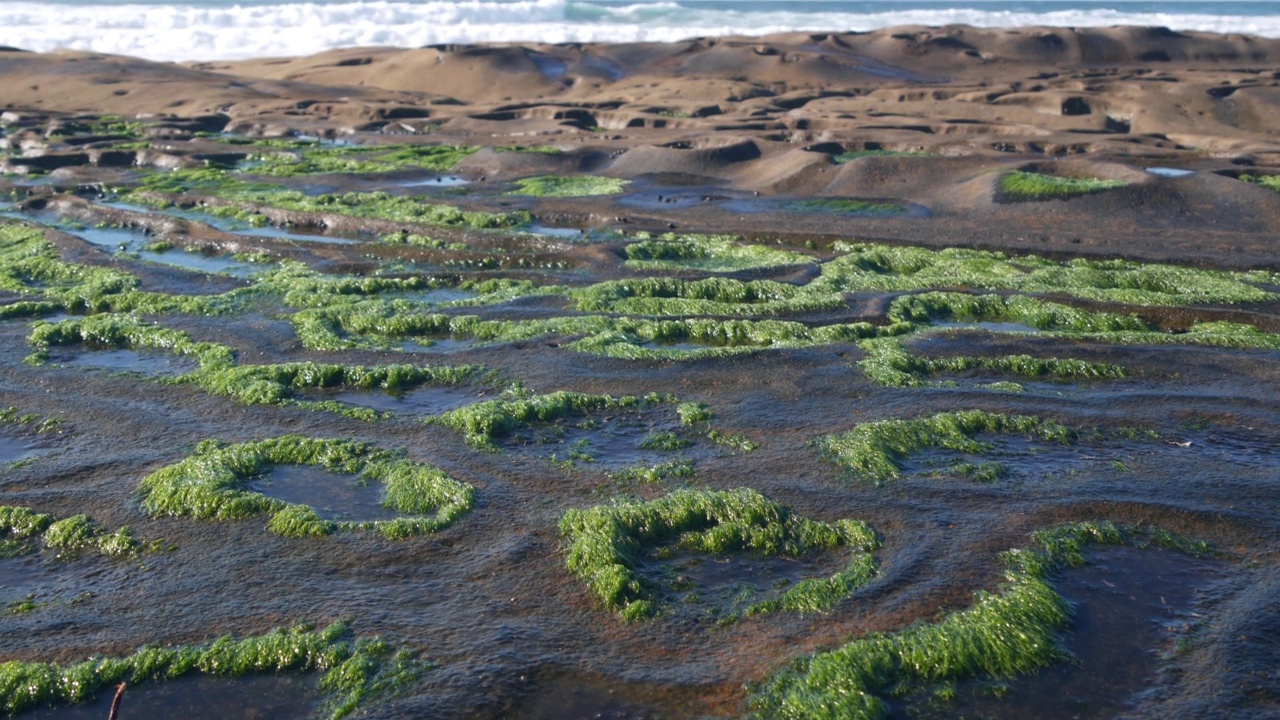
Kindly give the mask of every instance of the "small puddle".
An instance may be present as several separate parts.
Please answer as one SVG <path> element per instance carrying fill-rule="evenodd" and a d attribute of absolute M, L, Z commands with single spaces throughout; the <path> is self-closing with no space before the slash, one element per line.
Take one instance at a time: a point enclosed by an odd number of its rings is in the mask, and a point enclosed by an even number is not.
<path fill-rule="evenodd" d="M 455 175 L 442 175 L 433 177 L 412 179 L 393 183 L 404 188 L 448 188 L 465 186 L 471 184 L 471 181 L 461 176 Z"/>
<path fill-rule="evenodd" d="M 645 562 L 641 571 L 656 578 L 672 597 L 671 604 L 712 603 L 730 609 L 742 609 L 751 604 L 778 597 L 803 579 L 829 577 L 840 571 L 834 557 L 848 553 L 822 553 L 794 558 L 780 555 L 772 556 L 746 552 L 721 556 L 677 550 L 670 558 Z"/>
<path fill-rule="evenodd" d="M 693 447 L 686 447 L 679 450 L 642 449 L 640 444 L 650 433 L 675 430 L 678 426 L 675 422 L 661 423 L 643 416 L 633 414 L 601 419 L 590 419 L 579 416 L 540 426 L 520 428 L 505 439 L 507 450 L 530 452 L 564 462 L 571 462 L 578 467 L 614 470 L 644 465 L 648 466 L 688 457 Z"/>
<path fill-rule="evenodd" d="M 224 218 L 190 209 L 170 208 L 159 210 L 143 206 L 113 201 L 96 201 L 99 206 L 138 213 L 164 215 L 202 223 L 223 232 L 244 237 L 257 237 L 300 242 L 347 245 L 357 244 L 362 241 L 323 235 L 319 235 L 293 232 L 287 228 L 270 225 L 256 227 L 228 218 Z M 106 246 L 117 250 L 122 244 L 132 247 L 126 238 Z M 102 230 L 122 230 L 118 228 L 105 228 Z M 136 231 L 124 230 L 124 232 L 140 234 Z M 86 237 L 91 243 L 95 240 Z"/>
<path fill-rule="evenodd" d="M 398 299 L 435 305 L 467 300 L 477 297 L 477 293 L 455 288 L 437 288 L 420 292 L 393 295 L 388 299 Z"/>
<path fill-rule="evenodd" d="M 191 252 L 176 248 L 163 252 L 156 252 L 144 249 L 154 239 L 140 230 L 114 227 L 69 229 L 58 227 L 63 231 L 77 236 L 92 244 L 118 252 L 130 253 L 145 261 L 207 273 L 217 273 L 233 275 L 239 277 L 247 277 L 259 271 L 261 266 L 236 260 L 228 256 L 216 255 L 205 255 L 199 252 Z"/>
<path fill-rule="evenodd" d="M 252 675 L 236 678 L 192 674 L 173 680 L 128 687 L 121 701 L 118 716 L 123 720 L 150 718 L 181 718 L 185 720 L 223 720 L 228 717 L 249 720 L 301 720 L 314 717 L 319 704 L 315 677 L 311 675 Z M 108 716 L 115 692 L 115 685 L 102 687 L 93 701 L 82 704 L 35 710 L 16 716 L 25 720 L 101 720 Z"/>
<path fill-rule="evenodd" d="M 280 465 L 249 483 L 248 489 L 285 502 L 310 506 L 320 517 L 328 520 L 360 522 L 367 521 L 390 520 L 399 516 L 396 511 L 381 505 L 383 490 L 381 483 L 362 483 L 357 475 L 331 472 L 319 466 Z"/>
<path fill-rule="evenodd" d="M 483 400 L 485 394 L 473 386 L 426 386 L 399 393 L 391 393 L 379 390 L 351 391 L 322 396 L 312 396 L 305 399 L 326 399 L 381 411 L 419 415 L 431 415 L 445 412 Z"/>
<path fill-rule="evenodd" d="M 83 352 L 66 354 L 56 349 L 50 352 L 50 362 L 63 366 L 119 372 L 132 372 L 147 375 L 174 377 L 194 371 L 199 366 L 195 359 L 157 350 L 120 348 L 121 349 L 88 349 Z"/>
<path fill-rule="evenodd" d="M 530 61 L 534 63 L 540 75 L 547 79 L 552 80 L 558 79 L 564 77 L 567 72 L 568 67 L 566 62 L 561 58 L 551 55 L 534 52 L 527 52 L 526 54 Z"/>
<path fill-rule="evenodd" d="M 296 242 L 342 245 L 356 245 L 361 241 L 324 235 L 301 234 L 292 232 L 287 229 L 269 225 L 261 227 L 246 229 L 226 229 L 222 231 L 245 237 L 257 237 Z"/>
<path fill-rule="evenodd" d="M 1224 577 L 1222 566 L 1167 550 L 1108 547 L 1091 552 L 1091 565 L 1067 572 L 1053 584 L 1076 608 L 1064 645 L 1079 658 L 1079 663 L 1065 662 L 1008 682 L 1008 693 L 999 699 L 983 695 L 977 682 L 957 685 L 955 702 L 939 706 L 914 707 L 897 705 L 891 717 L 926 717 L 1035 718 L 1049 720 L 1114 717 L 1128 709 L 1135 695 L 1154 681 L 1158 668 L 1158 653 L 1172 641 L 1174 629 L 1190 621 L 1190 614 L 1200 593 Z"/>
<path fill-rule="evenodd" d="M 618 205 L 640 209 L 657 210 L 681 210 L 705 204 L 714 203 L 732 199 L 728 196 L 709 192 L 695 192 L 648 191 L 627 194 L 616 199 Z"/>
<path fill-rule="evenodd" d="M 1176 168 L 1166 167 L 1148 167 L 1146 172 L 1162 177 L 1175 178 L 1188 176 L 1194 174 L 1194 171 Z"/>
<path fill-rule="evenodd" d="M 532 223 L 523 229 L 522 232 L 544 236 L 565 239 L 582 239 L 588 235 L 579 229 L 567 227 L 556 227 L 547 225 L 540 223 Z"/>
<path fill-rule="evenodd" d="M 656 342 L 647 342 L 639 344 L 639 347 L 647 349 L 658 350 L 693 351 L 706 350 L 714 346 L 685 342 L 662 343 Z"/>

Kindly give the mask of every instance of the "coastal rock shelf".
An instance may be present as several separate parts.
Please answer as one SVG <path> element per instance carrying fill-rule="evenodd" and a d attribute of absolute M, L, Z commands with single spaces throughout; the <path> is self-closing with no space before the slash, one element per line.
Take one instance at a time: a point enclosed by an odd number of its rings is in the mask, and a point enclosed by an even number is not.
<path fill-rule="evenodd" d="M 0 53 L 0 591 L 0 710 L 98 717 L 122 680 L 126 706 L 325 717 L 744 717 L 1028 716 L 1271 717 L 1277 707 L 1280 467 L 1280 143 L 1271 120 L 1280 97 L 1280 41 L 1134 28 L 985 30 L 957 26 L 632 45 L 518 45 L 336 50 L 311 58 L 168 65 L 90 54 Z"/>

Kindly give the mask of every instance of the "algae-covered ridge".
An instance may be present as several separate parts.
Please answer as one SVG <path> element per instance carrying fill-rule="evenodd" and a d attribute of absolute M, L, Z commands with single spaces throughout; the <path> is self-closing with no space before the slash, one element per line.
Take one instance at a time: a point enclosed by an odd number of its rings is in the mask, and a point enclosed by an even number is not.
<path fill-rule="evenodd" d="M 528 213 L 496 213 L 463 210 L 446 204 L 426 201 L 417 198 L 391 195 L 385 192 L 349 192 L 341 195 L 329 194 L 311 196 L 299 191 L 282 189 L 274 185 L 247 181 L 228 171 L 216 168 L 174 170 L 145 177 L 139 187 L 124 194 L 121 200 L 142 204 L 166 204 L 172 201 L 191 202 L 182 198 L 194 196 L 216 199 L 221 203 L 206 204 L 203 210 L 217 214 L 257 213 L 266 208 L 323 215 L 329 214 L 418 225 L 481 229 L 512 228 L 530 221 Z"/>
<path fill-rule="evenodd" d="M 822 550 L 849 547 L 855 555 L 847 568 L 830 577 L 802 580 L 778 598 L 752 605 L 747 611 L 748 616 L 777 611 L 815 612 L 830 609 L 875 577 L 877 570 L 871 552 L 880 547 L 876 532 L 863 522 L 847 519 L 829 523 L 813 521 L 796 514 L 747 487 L 729 491 L 680 490 L 654 501 L 625 501 L 566 512 L 559 525 L 566 544 L 566 565 L 606 608 L 617 611 L 625 621 L 635 621 L 659 613 L 659 589 L 637 570 L 643 552 L 665 546 L 718 555 L 742 552 L 796 557 Z"/>
<path fill-rule="evenodd" d="M 235 678 L 258 673 L 322 673 L 318 687 L 325 698 L 324 713 L 329 718 L 343 718 L 355 712 L 364 702 L 389 696 L 421 674 L 427 667 L 406 649 L 396 649 L 378 637 L 354 637 L 345 623 L 338 622 L 319 630 L 303 625 L 239 639 L 227 634 L 207 643 L 167 647 L 147 645 L 124 657 L 95 656 L 71 665 L 15 661 L 0 663 L 0 709 L 12 714 L 44 706 L 87 702 L 108 685 L 124 682 L 132 686 L 161 682 L 195 674 Z"/>
<path fill-rule="evenodd" d="M 889 202 L 882 202 L 849 198 L 818 198 L 798 202 L 795 207 L 806 210 L 816 210 L 855 215 L 898 215 L 907 212 L 907 208 L 901 204 Z"/>
<path fill-rule="evenodd" d="M 876 421 L 859 424 L 849 431 L 824 437 L 818 443 L 825 457 L 847 471 L 853 478 L 877 484 L 900 479 L 904 461 L 922 450 L 934 448 L 969 454 L 984 454 L 992 449 L 992 444 L 977 437 L 985 434 L 1021 436 L 1058 444 L 1074 443 L 1091 434 L 1070 428 L 1051 420 L 1025 415 L 1007 415 L 980 410 L 966 410 L 940 413 L 927 417 Z M 957 463 L 948 468 L 954 473 L 988 481 L 999 479 L 1002 469 L 996 461 L 979 464 Z M 1117 432 L 1120 436 L 1133 438 L 1152 437 L 1150 433 L 1129 429 Z"/>
<path fill-rule="evenodd" d="M 447 528 L 471 510 L 475 501 L 475 489 L 450 477 L 438 469 L 364 442 L 286 436 L 228 446 L 216 441 L 203 441 L 190 457 L 149 474 L 138 487 L 143 509 L 149 514 L 220 520 L 230 520 L 266 514 L 271 516 L 267 528 L 272 533 L 294 537 L 320 536 L 340 532 L 375 531 L 391 540 L 431 533 Z M 335 473 L 359 474 L 359 481 L 383 485 L 382 506 L 404 515 L 390 520 L 356 522 L 323 520 L 311 507 L 277 500 L 248 488 L 251 481 L 279 465 L 313 465 Z"/>
<path fill-rule="evenodd" d="M 736 236 L 720 235 L 680 235 L 669 233 L 656 236 L 646 233 L 637 233 L 633 239 L 637 241 L 627 245 L 624 249 L 626 267 L 636 270 L 649 271 L 700 270 L 710 272 L 735 272 L 753 269 L 815 262 L 815 258 L 795 251 L 775 248 L 764 245 L 742 243 Z"/>
<path fill-rule="evenodd" d="M 887 697 L 906 695 L 935 684 L 975 678 L 1009 678 L 1072 658 L 1061 645 L 1059 633 L 1070 624 L 1071 606 L 1050 584 L 1055 572 L 1087 564 L 1087 548 L 1097 545 L 1159 546 L 1197 555 L 1212 551 L 1206 544 L 1154 528 L 1120 528 L 1106 521 L 1064 525 L 1033 533 L 1031 547 L 1007 551 L 1000 557 L 1004 566 L 1003 581 L 996 592 L 978 592 L 971 608 L 952 612 L 937 622 L 919 622 L 897 632 L 875 633 L 848 642 L 839 648 L 799 658 L 751 688 L 750 702 L 754 718 L 840 718 L 844 720 L 874 720 L 888 715 Z"/>
<path fill-rule="evenodd" d="M 472 404 L 428 418 L 424 422 L 442 425 L 461 432 L 468 443 L 481 448 L 497 449 L 496 441 L 523 425 L 551 422 L 563 417 L 613 409 L 643 409 L 661 404 L 675 402 L 673 397 L 651 394 L 643 397 L 631 396 L 617 397 L 562 391 L 545 394 L 534 394 L 522 388 L 514 388 L 501 398 Z"/>
<path fill-rule="evenodd" d="M 1116 260 L 1079 259 L 1059 261 L 1033 255 L 1010 256 L 1005 253 L 958 248 L 936 249 L 856 243 L 837 243 L 832 247 L 843 254 L 821 265 L 822 274 L 807 286 L 813 292 L 908 292 L 951 289 L 963 289 L 1067 296 L 1090 300 L 1142 306 L 1251 303 L 1277 300 L 1277 294 L 1261 288 L 1260 284 L 1275 284 L 1276 275 L 1265 271 L 1221 271 L 1166 264 Z"/>
<path fill-rule="evenodd" d="M 109 557 L 123 558 L 136 556 L 149 546 L 134 536 L 132 529 L 126 526 L 110 532 L 87 515 L 80 514 L 60 519 L 25 507 L 0 505 L 0 558 L 7 558 L 39 551 L 42 547 L 54 551 L 61 558 L 73 557 L 83 552 L 96 551 Z"/>
<path fill-rule="evenodd" d="M 294 143 L 284 147 L 265 145 L 249 146 L 257 151 L 243 167 L 246 174 L 276 177 L 287 177 L 318 174 L 365 174 L 388 173 L 411 169 L 418 169 L 441 172 L 452 170 L 461 160 L 478 151 L 479 147 L 440 145 L 368 145 L 322 146 L 315 144 Z"/>
<path fill-rule="evenodd" d="M 1245 174 L 1238 177 L 1242 181 L 1257 184 L 1270 189 L 1280 192 L 1280 175 L 1259 175 Z"/>
<path fill-rule="evenodd" d="M 382 415 L 373 409 L 351 406 L 332 400 L 315 400 L 299 399 L 297 391 L 333 389 L 378 390 L 389 392 L 406 392 L 425 385 L 455 385 L 465 383 L 490 386 L 496 382 L 494 374 L 481 366 L 432 366 L 405 364 L 366 366 L 308 362 L 296 362 L 270 365 L 252 365 L 204 369 L 185 377 L 212 394 L 232 397 L 242 403 L 252 405 L 295 405 L 312 410 L 332 412 L 364 420 L 376 420 Z"/>
<path fill-rule="evenodd" d="M 579 175 L 577 176 L 542 176 L 523 178 L 515 181 L 516 189 L 508 194 L 520 196 L 564 198 L 612 195 L 621 192 L 630 182 L 626 180 L 600 176 Z"/>

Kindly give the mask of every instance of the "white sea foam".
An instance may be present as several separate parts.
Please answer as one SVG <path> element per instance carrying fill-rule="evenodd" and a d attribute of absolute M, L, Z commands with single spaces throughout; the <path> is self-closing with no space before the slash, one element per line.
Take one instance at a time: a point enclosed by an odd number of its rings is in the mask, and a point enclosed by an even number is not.
<path fill-rule="evenodd" d="M 1076 26 L 1157 25 L 1180 30 L 1198 30 L 1280 37 L 1280 11 L 1271 15 L 1224 15 L 1185 13 L 1139 13 L 1116 10 L 996 11 L 938 7 L 933 9 L 867 13 L 832 11 L 799 12 L 733 3 L 689 9 L 673 2 L 602 5 L 561 0 L 525 0 L 511 3 L 488 0 L 427 1 L 423 2 L 323 2 L 229 5 L 219 3 L 143 4 L 0 2 L 0 44 L 40 51 L 67 48 L 137 56 L 158 60 L 190 60 L 303 55 L 338 47 L 359 46 L 417 47 L 439 43 L 510 42 L 673 41 L 695 36 L 754 35 L 795 30 L 862 31 L 903 24 L 937 25 L 954 23 L 985 27 L 1032 25 Z"/>

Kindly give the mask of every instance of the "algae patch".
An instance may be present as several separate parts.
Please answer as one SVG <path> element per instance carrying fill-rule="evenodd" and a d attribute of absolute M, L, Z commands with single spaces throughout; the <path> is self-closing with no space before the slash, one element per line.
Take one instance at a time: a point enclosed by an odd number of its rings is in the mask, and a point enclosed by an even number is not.
<path fill-rule="evenodd" d="M 808 520 L 746 488 L 728 491 L 681 490 L 651 502 L 621 502 L 566 512 L 559 527 L 568 544 L 566 563 L 605 607 L 619 612 L 625 621 L 637 620 L 657 613 L 659 590 L 638 571 L 643 552 L 665 547 L 715 555 L 746 552 L 769 556 L 783 555 L 795 558 L 819 550 L 849 547 L 855 552 L 850 566 L 830 577 L 804 579 L 777 598 L 753 604 L 745 609 L 748 615 L 777 611 L 815 612 L 835 606 L 876 575 L 876 563 L 869 553 L 880 546 L 875 532 L 863 522 L 848 520 L 826 523 Z"/>
<path fill-rule="evenodd" d="M 362 442 L 284 436 L 279 438 L 228 446 L 214 441 L 204 441 L 189 458 L 148 475 L 138 488 L 144 510 L 153 515 L 167 515 L 205 519 L 227 520 L 269 514 L 268 531 L 294 537 L 320 536 L 340 532 L 375 531 L 392 540 L 435 532 L 447 528 L 471 510 L 475 501 L 475 490 L 432 467 Z M 310 506 L 283 502 L 250 489 L 251 483 L 273 468 L 286 465 L 315 466 L 327 471 L 358 475 L 361 482 L 383 485 L 382 506 L 401 514 L 392 520 L 336 521 L 323 519 Z"/>
<path fill-rule="evenodd" d="M 425 666 L 406 650 L 393 648 L 377 637 L 353 638 L 346 624 L 339 622 L 317 631 L 304 625 L 239 639 L 226 635 L 204 644 L 171 647 L 145 646 L 124 657 L 94 657 L 72 665 L 13 661 L 0 663 L 0 708 L 12 714 L 42 706 L 87 702 L 106 686 L 121 682 L 136 685 L 166 681 L 193 674 L 229 677 L 240 677 L 256 673 L 321 672 L 320 690 L 327 695 L 325 715 L 337 719 L 354 713 L 363 703 L 383 697 L 400 688 L 422 672 Z"/>

